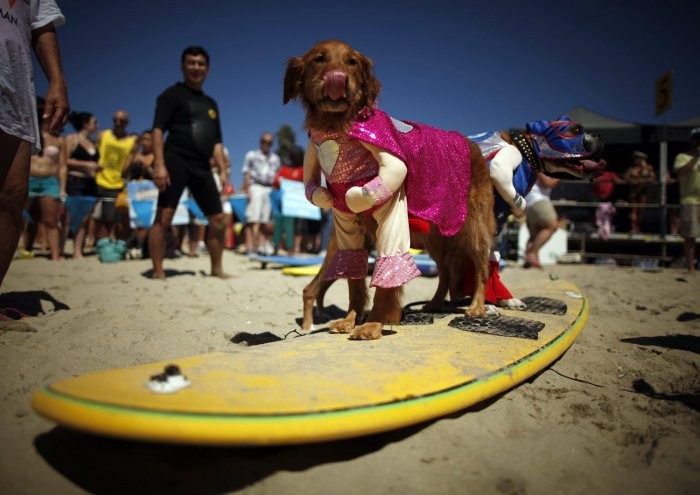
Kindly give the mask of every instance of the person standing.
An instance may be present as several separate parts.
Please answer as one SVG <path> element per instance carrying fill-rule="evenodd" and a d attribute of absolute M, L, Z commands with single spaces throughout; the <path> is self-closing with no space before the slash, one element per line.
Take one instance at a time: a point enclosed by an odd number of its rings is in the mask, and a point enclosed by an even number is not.
<path fill-rule="evenodd" d="M 137 151 L 137 136 L 126 132 L 129 119 L 127 112 L 123 110 L 119 110 L 114 113 L 112 128 L 102 131 L 98 136 L 97 141 L 100 167 L 95 176 L 98 201 L 96 207 L 96 218 L 97 223 L 96 236 L 97 240 L 111 235 L 118 219 L 117 210 L 117 198 L 125 187 L 125 181 L 123 177 L 124 170 L 128 169 Z M 126 240 L 127 232 L 118 232 L 120 238 Z"/>
<path fill-rule="evenodd" d="M 96 118 L 91 112 L 71 112 L 68 118 L 76 132 L 69 134 L 65 137 L 67 153 L 67 174 L 66 192 L 69 197 L 96 197 L 96 190 L 95 176 L 99 168 L 99 151 L 93 137 L 97 133 L 98 123 Z M 93 231 L 92 207 L 86 212 L 79 212 L 80 219 L 77 218 L 78 210 L 71 211 L 69 206 L 67 215 L 68 221 L 64 234 L 68 234 L 70 224 L 77 225 L 73 234 L 73 259 L 83 259 L 83 247 L 91 248 L 94 243 Z"/>
<path fill-rule="evenodd" d="M 652 165 L 647 162 L 648 158 L 647 154 L 636 150 L 632 155 L 633 164 L 625 171 L 624 180 L 630 184 L 629 201 L 632 206 L 630 208 L 630 234 L 636 234 L 640 233 L 642 218 L 644 211 L 644 206 L 648 203 L 649 185 L 656 180 L 656 174 Z"/>
<path fill-rule="evenodd" d="M 27 223 L 25 231 L 25 247 L 26 251 L 32 251 L 39 225 L 43 226 L 43 231 L 49 246 L 51 260 L 60 260 L 62 256 L 60 219 L 66 196 L 66 178 L 67 174 L 65 141 L 59 131 L 49 132 L 47 121 L 42 121 L 41 128 L 41 151 L 31 157 L 29 183 L 29 195 L 25 210 L 31 213 L 31 221 Z M 44 103 L 42 98 L 38 103 L 39 116 L 43 114 Z M 38 214 L 34 213 L 38 208 Z"/>
<path fill-rule="evenodd" d="M 526 197 L 526 212 L 527 224 L 530 235 L 526 248 L 524 268 L 542 268 L 539 256 L 540 249 L 546 244 L 556 231 L 558 227 L 558 215 L 550 200 L 552 189 L 559 183 L 559 179 L 552 178 L 539 171 L 536 182 Z"/>
<path fill-rule="evenodd" d="M 302 220 L 294 217 L 284 216 L 282 213 L 282 207 L 280 203 L 280 216 L 274 219 L 273 246 L 276 255 L 279 248 L 283 234 L 284 236 L 284 244 L 287 252 L 291 255 L 299 254 L 301 251 L 301 245 L 302 237 L 299 226 Z M 281 189 L 281 179 L 303 182 L 303 163 L 305 152 L 300 146 L 293 146 L 287 153 L 287 159 L 288 163 L 281 166 L 274 180 L 273 186 L 276 191 Z"/>
<path fill-rule="evenodd" d="M 680 234 L 684 239 L 684 254 L 687 261 L 687 269 L 688 273 L 694 273 L 696 269 L 695 249 L 696 239 L 700 234 L 700 127 L 692 129 L 690 137 L 690 148 L 688 152 L 677 154 L 674 163 L 674 170 L 677 175 L 680 188 L 681 220 Z"/>
<path fill-rule="evenodd" d="M 184 80 L 166 89 L 157 99 L 153 129 L 154 165 L 153 180 L 159 190 L 158 205 L 155 219 L 149 235 L 149 250 L 153 265 L 153 278 L 166 279 L 162 261 L 165 255 L 165 236 L 172 224 L 173 217 L 183 191 L 186 186 L 209 222 L 207 241 L 211 262 L 211 275 L 228 279 L 222 265 L 223 249 L 226 224 L 216 183 L 211 172 L 210 157 L 218 164 L 222 186 L 228 185 L 229 170 L 224 157 L 219 112 L 216 101 L 204 93 L 202 88 L 209 71 L 209 55 L 203 47 L 191 46 L 184 50 L 181 57 L 181 69 Z"/>
<path fill-rule="evenodd" d="M 248 202 L 246 210 L 246 247 L 249 254 L 257 253 L 270 255 L 274 253 L 269 241 L 271 218 L 271 206 L 270 195 L 273 183 L 281 165 L 279 156 L 271 151 L 274 138 L 272 134 L 266 132 L 261 136 L 259 149 L 249 151 L 245 156 L 244 163 L 242 168 L 243 178 L 242 190 L 248 194 Z"/>
<path fill-rule="evenodd" d="M 49 131 L 57 131 L 66 121 L 69 110 L 67 90 L 55 28 L 66 21 L 54 0 L 34 0 L 28 1 L 0 0 L 0 8 L 5 15 L 0 15 L 0 286 L 4 279 L 17 247 L 22 227 L 22 212 L 28 193 L 28 180 L 32 153 L 37 153 L 41 147 L 32 65 L 32 49 L 48 81 L 48 88 L 42 120 L 47 120 Z"/>

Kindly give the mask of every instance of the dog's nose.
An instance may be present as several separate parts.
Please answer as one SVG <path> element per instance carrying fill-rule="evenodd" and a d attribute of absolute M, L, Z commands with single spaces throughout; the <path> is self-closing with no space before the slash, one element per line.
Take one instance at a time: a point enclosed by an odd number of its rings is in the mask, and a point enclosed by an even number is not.
<path fill-rule="evenodd" d="M 584 149 L 595 156 L 599 156 L 602 152 L 604 148 L 604 143 L 602 138 L 597 134 L 586 133 L 584 136 L 583 143 Z"/>
<path fill-rule="evenodd" d="M 338 69 L 332 69 L 325 72 L 323 76 L 324 88 L 324 95 L 335 101 L 346 96 L 345 87 L 346 89 L 347 75 L 344 71 Z"/>

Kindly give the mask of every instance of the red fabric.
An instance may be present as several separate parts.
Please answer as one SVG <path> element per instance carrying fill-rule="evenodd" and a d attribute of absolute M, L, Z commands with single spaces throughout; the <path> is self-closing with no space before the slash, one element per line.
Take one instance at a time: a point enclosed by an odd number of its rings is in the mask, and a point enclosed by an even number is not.
<path fill-rule="evenodd" d="M 511 299 L 513 296 L 500 279 L 499 270 L 499 263 L 496 261 L 489 261 L 489 276 L 486 283 L 485 294 L 485 302 L 492 304 L 497 304 L 498 299 Z M 474 292 L 474 268 L 470 266 L 467 270 L 465 277 L 463 288 L 463 296 L 473 296 Z"/>
<path fill-rule="evenodd" d="M 423 234 L 430 234 L 430 223 L 422 219 L 415 217 L 409 216 L 409 227 L 411 232 Z"/>
<path fill-rule="evenodd" d="M 605 171 L 596 178 L 591 186 L 591 194 L 593 198 L 604 200 L 608 199 L 612 195 L 615 185 L 615 181 L 620 179 L 613 171 Z"/>
<path fill-rule="evenodd" d="M 286 165 L 283 165 L 278 172 L 273 182 L 273 187 L 278 190 L 280 186 L 280 178 L 289 179 L 287 180 L 303 181 L 303 167 L 294 167 Z"/>

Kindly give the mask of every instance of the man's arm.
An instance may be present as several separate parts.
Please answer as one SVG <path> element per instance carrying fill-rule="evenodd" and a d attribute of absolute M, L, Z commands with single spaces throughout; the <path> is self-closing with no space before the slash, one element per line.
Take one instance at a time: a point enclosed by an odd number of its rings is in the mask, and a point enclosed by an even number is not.
<path fill-rule="evenodd" d="M 213 152 L 213 156 L 215 164 L 218 169 L 221 182 L 222 191 L 229 183 L 230 165 L 226 157 L 222 143 L 217 143 L 214 148 Z"/>
<path fill-rule="evenodd" d="M 45 107 L 42 119 L 49 119 L 49 127 L 51 131 L 58 131 L 67 121 L 67 117 L 70 110 L 67 93 L 67 86 L 63 72 L 58 42 L 53 22 L 32 31 L 32 45 L 38 61 L 47 79 L 49 84 L 45 100 Z"/>
<path fill-rule="evenodd" d="M 170 184 L 170 180 L 168 172 L 165 165 L 164 156 L 164 134 L 162 129 L 156 127 L 153 129 L 152 134 L 154 160 L 153 181 L 159 190 L 162 191 Z"/>

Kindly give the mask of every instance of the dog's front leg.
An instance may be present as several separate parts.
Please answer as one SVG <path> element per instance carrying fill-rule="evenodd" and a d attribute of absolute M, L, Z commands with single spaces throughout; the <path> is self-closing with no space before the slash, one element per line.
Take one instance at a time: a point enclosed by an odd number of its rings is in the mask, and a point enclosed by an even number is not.
<path fill-rule="evenodd" d="M 381 338 L 382 334 L 382 330 L 385 323 L 394 324 L 400 324 L 402 314 L 401 305 L 401 297 L 403 292 L 401 287 L 387 288 L 376 287 L 372 309 L 365 323 L 355 328 L 350 337 L 353 340 L 373 340 Z"/>

